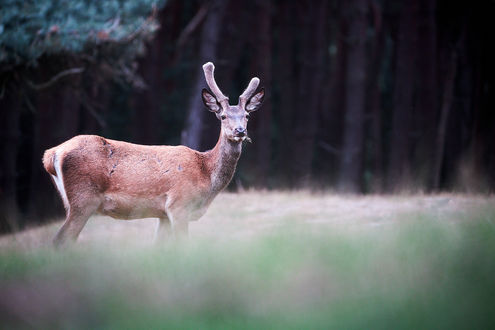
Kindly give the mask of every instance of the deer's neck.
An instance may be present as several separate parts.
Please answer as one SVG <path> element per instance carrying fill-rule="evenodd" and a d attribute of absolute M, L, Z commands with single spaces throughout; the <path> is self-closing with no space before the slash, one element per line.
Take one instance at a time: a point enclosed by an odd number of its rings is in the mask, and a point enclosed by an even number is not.
<path fill-rule="evenodd" d="M 230 182 L 235 172 L 236 166 L 241 154 L 242 146 L 242 142 L 233 142 L 224 136 L 223 132 L 220 132 L 220 136 L 216 145 L 212 150 L 208 152 L 210 164 L 212 191 L 217 193 L 224 189 Z"/>

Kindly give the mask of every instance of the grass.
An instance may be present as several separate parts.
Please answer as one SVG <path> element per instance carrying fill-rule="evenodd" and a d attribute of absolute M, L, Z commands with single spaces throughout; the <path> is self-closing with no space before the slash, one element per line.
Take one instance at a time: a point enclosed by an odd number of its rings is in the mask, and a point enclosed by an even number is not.
<path fill-rule="evenodd" d="M 105 218 L 90 219 L 77 244 L 62 251 L 54 251 L 48 244 L 60 223 L 0 238 L 0 318 L 2 327 L 29 328 L 239 328 L 299 329 L 306 328 L 345 329 L 492 328 L 495 324 L 495 207 L 493 197 L 452 195 L 380 197 L 335 196 L 330 194 L 249 192 L 241 194 L 221 194 L 202 220 L 191 224 L 189 240 L 151 244 L 154 224 L 152 220 L 116 221 Z"/>

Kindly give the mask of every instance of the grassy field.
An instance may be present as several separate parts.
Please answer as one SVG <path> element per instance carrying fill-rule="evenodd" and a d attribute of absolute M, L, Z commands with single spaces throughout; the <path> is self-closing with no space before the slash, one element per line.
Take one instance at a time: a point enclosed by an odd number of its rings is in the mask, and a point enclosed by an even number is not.
<path fill-rule="evenodd" d="M 199 329 L 216 328 L 305 329 L 309 328 L 362 329 L 388 328 L 393 329 L 447 328 L 478 329 L 495 327 L 495 197 L 452 195 L 381 197 L 279 192 L 248 192 L 220 195 L 200 222 L 191 223 L 189 239 L 153 244 L 155 220 L 118 221 L 102 217 L 91 218 L 77 244 L 61 251 L 54 251 L 49 244 L 61 222 L 0 238 L 0 328 L 188 328 Z"/>

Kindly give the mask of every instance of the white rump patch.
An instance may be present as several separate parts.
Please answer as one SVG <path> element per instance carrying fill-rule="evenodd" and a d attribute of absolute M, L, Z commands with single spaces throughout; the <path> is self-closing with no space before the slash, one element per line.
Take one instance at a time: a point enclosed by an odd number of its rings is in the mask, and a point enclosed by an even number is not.
<path fill-rule="evenodd" d="M 62 173 L 60 161 L 57 153 L 55 153 L 54 162 L 54 166 L 56 174 L 56 176 L 52 175 L 51 175 L 62 198 L 65 207 L 68 213 L 70 207 L 67 195 L 65 189 L 63 179 L 63 175 Z"/>

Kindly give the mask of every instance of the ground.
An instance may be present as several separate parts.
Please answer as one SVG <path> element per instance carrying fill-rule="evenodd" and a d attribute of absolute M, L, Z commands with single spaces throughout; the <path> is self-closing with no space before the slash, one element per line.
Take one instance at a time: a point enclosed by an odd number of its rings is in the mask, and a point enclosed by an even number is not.
<path fill-rule="evenodd" d="M 75 245 L 61 251 L 52 250 L 51 240 L 62 222 L 58 222 L 0 238 L 0 318 L 5 324 L 18 327 L 60 327 L 83 328 L 91 327 L 268 328 L 468 328 L 489 327 L 495 325 L 495 229 L 495 196 L 445 195 L 358 196 L 327 193 L 250 191 L 242 193 L 223 193 L 217 197 L 204 217 L 190 225 L 189 239 L 153 243 L 156 220 L 119 221 L 104 217 L 91 218 Z"/>

